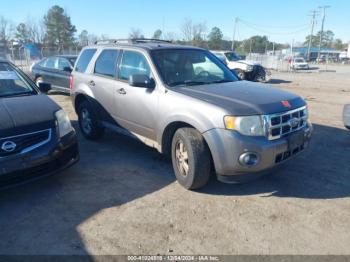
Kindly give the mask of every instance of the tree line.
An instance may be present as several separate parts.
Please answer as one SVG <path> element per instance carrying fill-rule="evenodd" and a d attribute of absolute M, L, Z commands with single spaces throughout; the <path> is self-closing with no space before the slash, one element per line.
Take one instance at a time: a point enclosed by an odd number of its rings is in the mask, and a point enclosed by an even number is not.
<path fill-rule="evenodd" d="M 82 47 L 93 43 L 98 40 L 104 40 L 110 38 L 106 35 L 102 35 L 98 36 L 90 33 L 86 30 L 82 30 L 78 35 L 76 27 L 72 23 L 71 18 L 62 7 L 55 5 L 49 9 L 40 21 L 34 21 L 30 19 L 15 26 L 12 22 L 1 16 L 0 17 L 0 42 L 10 45 L 14 41 L 21 43 L 35 43 L 44 46 L 61 48 L 78 47 Z M 226 40 L 220 28 L 214 26 L 209 32 L 205 22 L 195 23 L 188 17 L 180 26 L 180 36 L 173 32 L 163 32 L 158 28 L 151 38 L 169 40 L 181 44 L 185 44 L 197 46 L 213 50 L 230 50 L 233 45 L 237 53 L 247 53 L 251 52 L 258 53 L 264 53 L 269 50 L 277 50 L 289 47 L 289 45 L 269 41 L 267 36 L 256 35 L 242 41 L 236 41 L 232 44 L 232 40 Z M 311 46 L 318 47 L 321 39 L 321 47 L 331 47 L 340 50 L 344 48 L 344 45 L 340 39 L 334 39 L 334 33 L 329 30 L 324 32 L 322 39 L 320 37 L 321 31 L 313 36 L 307 36 L 304 43 L 306 47 L 311 37 Z M 143 38 L 145 37 L 141 29 L 135 28 L 131 28 L 128 38 Z"/>

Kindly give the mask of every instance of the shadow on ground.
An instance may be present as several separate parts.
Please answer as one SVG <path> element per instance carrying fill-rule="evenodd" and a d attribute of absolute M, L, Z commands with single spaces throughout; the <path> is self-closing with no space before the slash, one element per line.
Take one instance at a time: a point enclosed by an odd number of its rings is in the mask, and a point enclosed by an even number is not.
<path fill-rule="evenodd" d="M 158 152 L 145 146 L 139 142 L 125 137 L 113 134 L 107 134 L 101 141 L 97 142 L 86 141 L 80 137 L 81 161 L 74 167 L 54 176 L 6 191 L 0 192 L 0 229 L 1 235 L 0 254 L 87 254 L 82 237 L 78 230 L 79 225 L 88 219 L 92 219 L 95 214 L 107 208 L 115 208 L 159 190 L 174 182 L 174 176 L 170 162 L 165 160 Z M 281 171 L 251 183 L 239 185 L 227 185 L 212 180 L 208 186 L 198 193 L 203 194 L 239 196 L 266 193 L 267 196 L 304 198 L 311 199 L 325 199 L 344 198 L 350 196 L 350 171 L 349 167 L 350 147 L 350 133 L 342 129 L 324 126 L 315 125 L 315 134 L 309 150 L 297 158 Z"/>
<path fill-rule="evenodd" d="M 292 83 L 292 81 L 285 80 L 279 79 L 275 79 L 273 78 L 267 83 L 272 84 L 279 84 Z"/>

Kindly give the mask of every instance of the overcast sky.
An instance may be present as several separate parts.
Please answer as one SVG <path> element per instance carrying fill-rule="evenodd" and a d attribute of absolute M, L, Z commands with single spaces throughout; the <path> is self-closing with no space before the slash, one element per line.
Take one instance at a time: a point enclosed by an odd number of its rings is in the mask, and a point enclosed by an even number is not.
<path fill-rule="evenodd" d="M 98 35 L 104 34 L 116 38 L 127 37 L 131 28 L 140 28 L 146 37 L 152 36 L 154 31 L 158 28 L 165 31 L 174 33 L 181 39 L 180 26 L 186 18 L 191 18 L 195 22 L 205 22 L 209 31 L 212 27 L 217 26 L 222 30 L 226 39 L 232 39 L 234 19 L 238 17 L 242 20 L 238 23 L 236 39 L 241 40 L 257 34 L 268 36 L 270 40 L 283 43 L 291 42 L 293 38 L 297 42 L 303 42 L 306 35 L 310 33 L 310 11 L 316 9 L 322 5 L 332 5 L 327 11 L 325 29 L 334 31 L 336 38 L 340 38 L 345 42 L 350 41 L 350 2 L 346 0 L 300 0 L 280 1 L 266 0 L 262 1 L 256 0 L 173 0 L 101 0 L 97 1 L 81 0 L 39 0 L 33 1 L 18 0 L 2 1 L 0 9 L 0 14 L 16 23 L 25 21 L 29 18 L 40 19 L 51 6 L 56 4 L 65 8 L 72 19 L 72 23 L 77 26 L 78 32 L 84 29 Z M 320 17 L 315 28 L 316 33 L 321 28 Z"/>

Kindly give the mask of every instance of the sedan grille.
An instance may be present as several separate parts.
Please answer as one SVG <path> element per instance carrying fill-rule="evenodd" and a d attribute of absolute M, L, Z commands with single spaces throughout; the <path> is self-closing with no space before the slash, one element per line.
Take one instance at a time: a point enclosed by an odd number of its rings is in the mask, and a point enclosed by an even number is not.
<path fill-rule="evenodd" d="M 0 158 L 8 156 L 17 154 L 21 154 L 29 152 L 47 143 L 51 140 L 51 129 L 46 129 L 48 130 L 44 130 L 36 132 L 23 134 L 11 137 L 4 138 L 0 138 Z"/>
<path fill-rule="evenodd" d="M 301 108 L 281 113 L 270 115 L 265 116 L 265 125 L 267 126 L 268 136 L 269 140 L 273 140 L 278 139 L 293 132 L 297 131 L 303 128 L 307 125 L 308 114 L 306 106 Z"/>

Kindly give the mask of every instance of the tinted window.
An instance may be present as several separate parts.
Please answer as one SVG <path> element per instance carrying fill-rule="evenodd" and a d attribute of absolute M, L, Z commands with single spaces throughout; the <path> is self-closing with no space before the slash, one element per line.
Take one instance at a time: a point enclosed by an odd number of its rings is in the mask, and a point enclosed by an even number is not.
<path fill-rule="evenodd" d="M 95 66 L 95 70 L 93 71 L 97 74 L 113 77 L 117 76 L 116 75 L 116 70 L 117 60 L 119 52 L 118 50 L 104 50 L 100 55 L 97 60 Z"/>
<path fill-rule="evenodd" d="M 79 72 L 85 72 L 90 62 L 90 61 L 94 55 L 96 51 L 96 49 L 87 49 L 83 51 L 76 65 L 76 69 L 75 70 Z"/>
<path fill-rule="evenodd" d="M 142 54 L 136 52 L 130 51 L 124 51 L 123 56 L 121 63 L 120 68 L 119 78 L 123 80 L 128 80 L 130 75 L 138 74 L 142 74 L 150 76 L 150 68 L 146 59 Z"/>
<path fill-rule="evenodd" d="M 51 69 L 55 68 L 56 64 L 57 58 L 53 57 L 51 57 L 47 59 L 45 65 L 46 68 L 50 68 Z"/>
<path fill-rule="evenodd" d="M 26 81 L 10 64 L 6 63 L 0 63 L 0 97 L 29 94 L 33 94 L 36 92 L 35 91 Z"/>
<path fill-rule="evenodd" d="M 67 59 L 63 58 L 59 58 L 58 63 L 58 69 L 60 70 L 64 70 L 64 68 L 69 67 L 67 68 L 71 68 L 71 65 Z"/>

